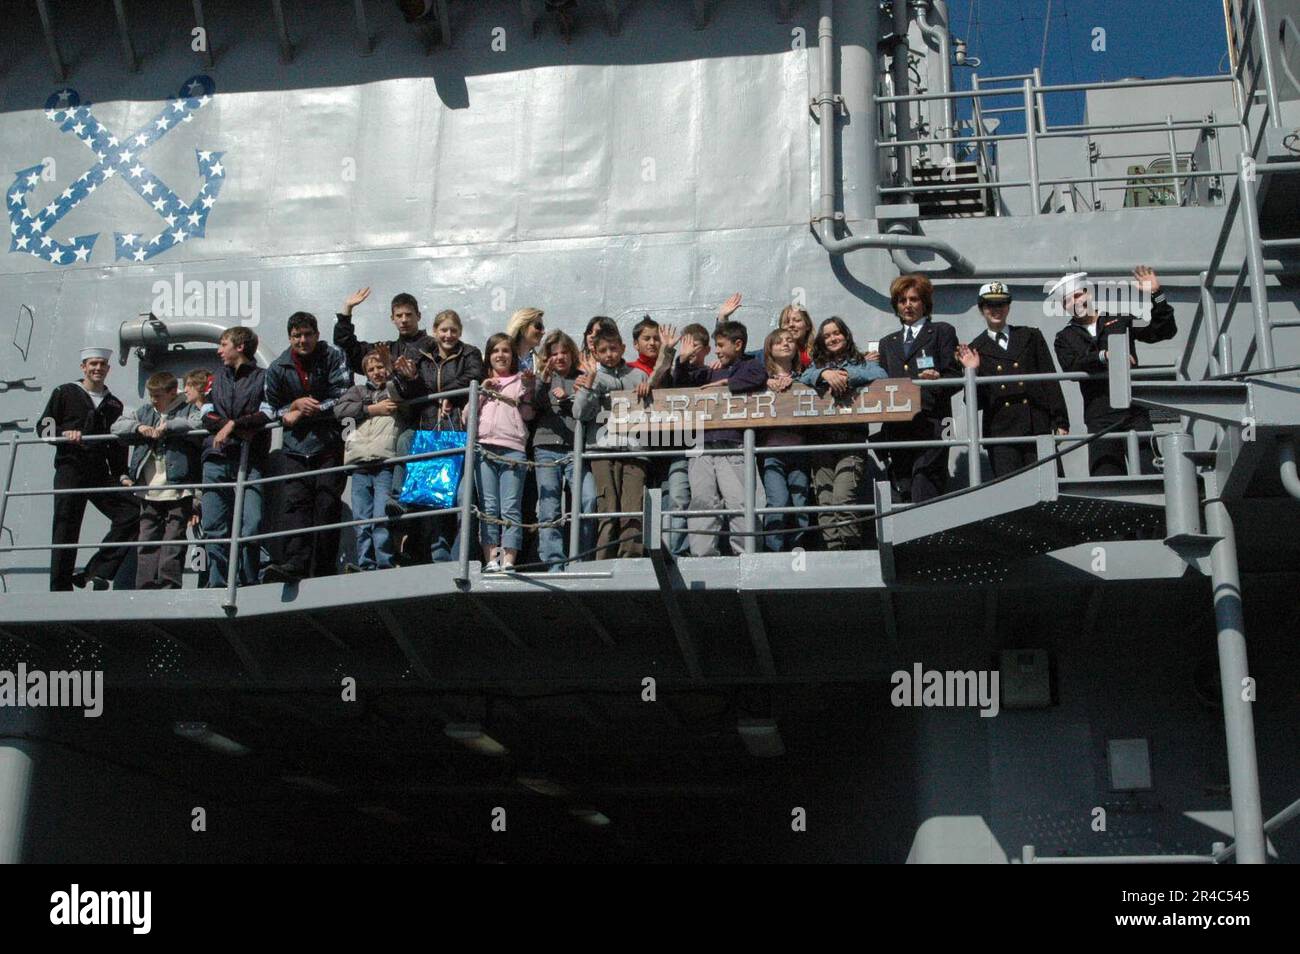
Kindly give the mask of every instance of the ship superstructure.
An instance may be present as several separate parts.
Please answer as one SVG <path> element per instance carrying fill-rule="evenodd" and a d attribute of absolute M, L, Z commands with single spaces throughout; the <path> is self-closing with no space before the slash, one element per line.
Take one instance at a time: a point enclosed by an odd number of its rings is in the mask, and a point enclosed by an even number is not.
<path fill-rule="evenodd" d="M 105 713 L 0 707 L 0 859 L 576 858 L 1066 862 L 1158 856 L 1191 862 L 1286 860 L 1295 852 L 1297 684 L 1293 662 L 1300 552 L 1297 182 L 1294 3 L 1240 0 L 1227 3 L 1228 74 L 1066 85 L 970 67 L 944 2 L 434 2 L 413 25 L 390 3 L 58 4 L 23 3 L 0 47 L 0 140 L 12 245 L 0 263 L 0 424 L 5 427 L 0 670 L 103 671 Z M 908 507 L 882 479 L 856 508 L 875 540 L 868 550 L 765 553 L 754 536 L 739 557 L 674 558 L 663 543 L 667 503 L 653 491 L 644 499 L 645 558 L 572 562 L 559 574 L 487 574 L 467 544 L 451 563 L 229 589 L 47 593 L 52 455 L 38 417 L 52 387 L 74 378 L 80 347 L 117 348 L 110 386 L 130 405 L 152 371 L 213 367 L 220 330 L 245 323 L 262 335 L 262 364 L 284 348 L 283 319 L 302 308 L 323 319 L 357 286 L 415 293 L 426 314 L 455 307 L 477 345 L 525 304 L 577 337 L 590 315 L 706 322 L 737 287 L 753 340 L 791 300 L 847 319 L 862 342 L 895 330 L 887 287 L 900 272 L 924 271 L 936 282 L 936 313 L 968 341 L 982 328 L 974 290 L 993 279 L 1013 287 L 1012 321 L 1053 335 L 1067 319 L 1043 307 L 1044 290 L 1066 272 L 1118 283 L 1140 262 L 1156 268 L 1177 314 L 1178 335 L 1107 374 L 1112 404 L 1150 409 L 1154 432 L 1088 436 L 1073 374 L 1063 380 L 1073 432 L 1040 445 L 1064 461 L 991 481 L 975 408 L 976 378 L 920 385 L 953 389 L 952 498 Z M 999 672 L 998 714 L 896 700 L 896 675 Z M 1088 477 L 1084 442 L 1119 439 L 1133 464 L 1127 477 Z M 1083 93 L 1083 122 L 1053 122 L 1054 99 Z M 379 306 L 356 317 L 368 338 L 388 331 Z M 1139 441 L 1156 447 L 1158 472 L 1137 471 Z M 582 513 L 571 507 L 566 526 L 576 558 Z M 742 515 L 755 530 L 762 515 L 751 490 Z M 192 810 L 209 819 L 198 842 Z M 83 546 L 104 530 L 88 519 Z"/>

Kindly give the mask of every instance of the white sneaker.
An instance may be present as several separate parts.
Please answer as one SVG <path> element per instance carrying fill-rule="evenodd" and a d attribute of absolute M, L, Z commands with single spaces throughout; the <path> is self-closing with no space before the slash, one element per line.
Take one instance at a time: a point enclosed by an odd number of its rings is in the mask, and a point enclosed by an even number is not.
<path fill-rule="evenodd" d="M 502 572 L 515 572 L 515 563 L 505 563 L 503 562 L 500 568 Z"/>
<path fill-rule="evenodd" d="M 483 573 L 495 573 L 501 571 L 501 566 L 497 559 L 493 559 L 483 566 Z"/>

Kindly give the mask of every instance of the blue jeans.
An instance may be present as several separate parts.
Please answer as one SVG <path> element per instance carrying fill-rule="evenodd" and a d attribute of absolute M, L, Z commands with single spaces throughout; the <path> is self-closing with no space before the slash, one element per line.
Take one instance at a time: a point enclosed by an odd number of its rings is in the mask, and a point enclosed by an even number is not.
<path fill-rule="evenodd" d="M 797 465 L 795 456 L 762 456 L 761 475 L 768 507 L 807 506 L 809 497 L 809 474 Z M 808 514 L 769 514 L 761 518 L 765 532 L 797 527 L 806 529 L 808 525 Z M 790 549 L 802 539 L 800 534 L 777 534 L 764 537 L 766 549 L 772 553 Z"/>
<path fill-rule="evenodd" d="M 211 538 L 225 537 L 230 534 L 235 492 L 234 488 L 203 489 L 201 501 L 201 524 L 204 537 Z M 240 532 L 241 537 L 260 533 L 263 503 L 261 485 L 245 487 Z M 212 588 L 224 588 L 227 584 L 229 544 L 207 545 L 207 585 Z M 239 558 L 238 579 L 239 585 L 255 585 L 259 580 L 260 544 L 241 544 Z M 202 463 L 203 483 L 222 483 L 236 481 L 238 461 L 221 459 L 209 459 Z M 249 481 L 263 477 L 263 468 L 250 462 L 247 474 Z"/>
<path fill-rule="evenodd" d="M 476 464 L 482 512 L 489 516 L 513 522 L 514 526 L 499 526 L 484 520 L 480 521 L 480 541 L 484 547 L 498 546 L 519 551 L 523 545 L 522 513 L 522 498 L 526 468 L 480 456 Z M 522 463 L 527 460 L 525 452 L 496 445 L 484 444 L 484 448 L 499 456 Z"/>
<path fill-rule="evenodd" d="M 689 478 L 689 458 L 683 457 L 672 460 L 667 473 L 663 505 L 663 509 L 688 510 L 691 502 L 691 492 Z M 687 524 L 687 517 L 669 517 L 670 532 L 668 538 L 670 552 L 675 556 L 689 555 L 689 538 L 685 531 Z"/>
<path fill-rule="evenodd" d="M 547 522 L 560 517 L 563 488 L 567 485 L 572 495 L 573 473 L 572 460 L 563 466 L 540 466 L 564 458 L 570 451 L 537 446 L 535 454 L 538 495 L 537 509 L 539 522 Z M 539 529 L 539 557 L 544 562 L 560 561 L 566 557 L 566 535 L 561 527 Z M 589 468 L 584 468 L 580 500 L 581 512 L 585 514 L 595 513 L 597 498 L 594 477 Z M 580 538 L 580 551 L 585 552 L 594 548 L 596 535 L 596 522 L 583 520 Z M 549 567 L 553 573 L 566 568 L 560 564 Z"/>
<path fill-rule="evenodd" d="M 393 467 L 360 468 L 352 473 L 351 501 L 354 519 L 372 519 L 385 517 L 384 508 L 390 493 L 393 477 Z M 386 522 L 356 526 L 357 565 L 363 569 L 387 569 L 393 565 L 389 531 Z"/>

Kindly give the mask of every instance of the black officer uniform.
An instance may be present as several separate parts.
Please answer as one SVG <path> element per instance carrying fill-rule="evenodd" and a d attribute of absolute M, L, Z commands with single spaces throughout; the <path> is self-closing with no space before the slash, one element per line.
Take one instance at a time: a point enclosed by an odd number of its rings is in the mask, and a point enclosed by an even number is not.
<path fill-rule="evenodd" d="M 104 545 L 136 539 L 140 513 L 140 502 L 130 493 L 55 494 L 52 543 L 78 543 L 87 500 L 111 521 Z M 57 444 L 53 489 L 92 488 L 121 485 L 121 478 L 127 474 L 128 449 L 117 440 L 91 442 L 79 446 L 68 443 Z M 85 436 L 110 434 L 111 425 L 123 414 L 123 403 L 106 389 L 98 407 L 80 383 L 74 382 L 57 386 L 51 396 L 40 419 L 52 419 L 57 437 L 68 431 L 79 431 Z M 97 588 L 104 588 L 115 576 L 127 554 L 127 548 L 104 546 L 89 560 L 83 573 L 75 575 L 76 551 L 72 549 L 51 550 L 50 591 L 72 590 L 75 576 L 78 585 L 88 581 Z"/>
<path fill-rule="evenodd" d="M 1060 383 L 1055 381 L 1039 382 L 1012 382 L 978 387 L 978 405 L 983 414 L 983 436 L 988 437 L 1016 437 L 1051 434 L 1057 429 L 1069 430 L 1069 418 Z M 1054 373 L 1056 369 L 1043 336 L 1037 328 L 1007 325 L 1000 334 L 1007 340 L 1005 349 L 991 330 L 981 333 L 969 344 L 981 360 L 976 374 L 983 377 L 1045 373 Z M 988 445 L 989 456 L 994 476 L 1000 476 L 1038 460 L 1036 444 L 1031 443 Z"/>
<path fill-rule="evenodd" d="M 1154 343 L 1174 338 L 1177 328 L 1173 310 L 1162 289 L 1152 296 L 1151 322 L 1144 327 L 1135 326 L 1133 316 L 1099 315 L 1094 338 L 1085 325 L 1073 320 L 1056 334 L 1054 345 L 1057 358 L 1063 372 L 1107 373 L 1107 366 L 1100 358 L 1101 351 L 1108 351 L 1107 340 L 1110 334 L 1129 333 L 1129 352 L 1137 362 L 1136 341 Z M 1103 379 L 1079 381 L 1084 407 L 1084 419 L 1088 431 L 1094 433 L 1128 417 L 1130 423 L 1117 431 L 1137 430 L 1146 431 L 1153 429 L 1147 410 L 1135 406 L 1129 409 L 1114 409 L 1109 402 L 1109 382 Z M 1089 472 L 1095 476 L 1114 476 L 1127 474 L 1125 447 L 1123 441 L 1099 440 L 1089 445 Z M 1153 456 L 1149 439 L 1141 440 L 1140 467 L 1142 473 L 1154 473 Z"/>
<path fill-rule="evenodd" d="M 906 345 L 907 326 L 883 338 L 879 344 L 881 364 L 890 378 L 917 378 L 924 370 L 933 369 L 946 378 L 961 378 L 962 369 L 956 358 L 957 336 L 951 325 L 927 317 L 912 325 L 916 332 L 912 345 Z M 948 447 L 893 450 L 888 451 L 890 477 L 895 491 L 904 499 L 920 502 L 945 493 L 948 477 Z M 922 388 L 922 411 L 910 421 L 884 423 L 878 440 L 887 441 L 937 440 L 943 438 L 944 422 L 952 416 L 952 388 Z"/>

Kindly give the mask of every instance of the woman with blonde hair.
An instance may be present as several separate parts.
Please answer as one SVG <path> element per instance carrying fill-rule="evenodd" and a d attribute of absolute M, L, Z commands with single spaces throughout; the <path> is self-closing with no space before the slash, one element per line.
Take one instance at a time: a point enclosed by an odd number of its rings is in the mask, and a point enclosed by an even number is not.
<path fill-rule="evenodd" d="M 534 371 L 535 352 L 542 340 L 545 330 L 543 319 L 544 311 L 533 307 L 526 307 L 514 311 L 507 325 L 506 332 L 514 348 L 520 371 Z"/>
<path fill-rule="evenodd" d="M 801 370 L 806 369 L 811 363 L 810 349 L 814 335 L 814 328 L 809 314 L 806 309 L 799 305 L 791 304 L 781 310 L 778 320 L 778 329 L 788 330 L 794 335 L 797 349 L 796 355 Z"/>

